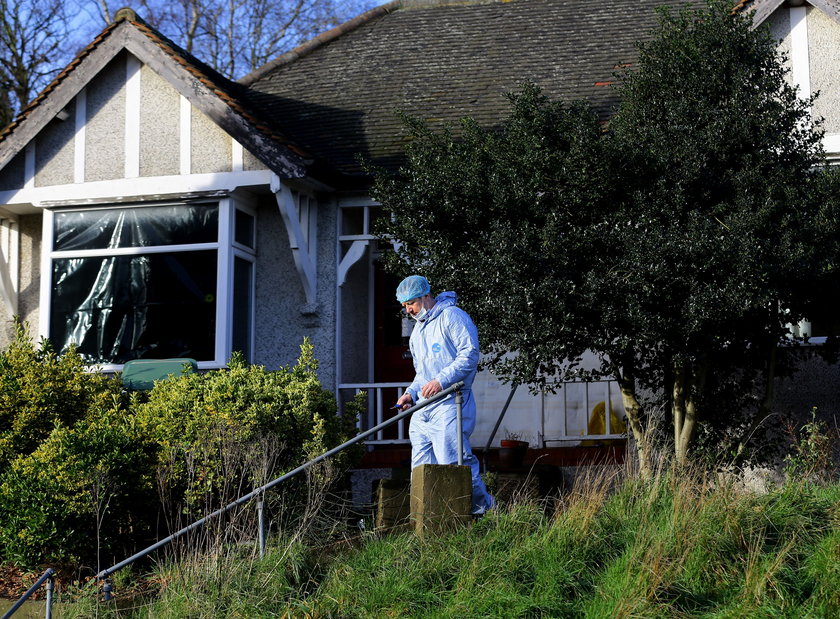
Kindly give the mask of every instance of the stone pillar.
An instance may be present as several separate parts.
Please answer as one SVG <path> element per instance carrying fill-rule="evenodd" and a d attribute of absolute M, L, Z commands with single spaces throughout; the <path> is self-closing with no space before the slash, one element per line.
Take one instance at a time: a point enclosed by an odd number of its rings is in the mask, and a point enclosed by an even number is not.
<path fill-rule="evenodd" d="M 375 529 L 380 530 L 390 530 L 396 527 L 406 525 L 410 515 L 410 503 L 409 480 L 405 478 L 401 479 L 384 479 L 380 480 L 377 488 Z"/>
<path fill-rule="evenodd" d="M 471 474 L 469 466 L 425 464 L 412 469 L 411 494 L 411 519 L 417 535 L 421 537 L 426 534 L 451 530 L 462 523 L 471 522 L 472 489 Z"/>

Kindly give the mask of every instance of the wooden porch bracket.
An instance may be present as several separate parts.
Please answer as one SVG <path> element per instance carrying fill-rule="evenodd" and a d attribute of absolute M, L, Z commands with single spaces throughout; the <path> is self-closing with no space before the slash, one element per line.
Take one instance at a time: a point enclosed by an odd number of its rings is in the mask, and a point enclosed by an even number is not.
<path fill-rule="evenodd" d="M 342 286 L 346 281 L 347 273 L 351 267 L 364 257 L 366 249 L 370 242 L 369 240 L 355 240 L 342 258 L 338 267 L 337 285 Z"/>
<path fill-rule="evenodd" d="M 293 192 L 289 187 L 282 183 L 277 175 L 273 174 L 271 180 L 271 190 L 274 194 L 288 234 L 294 260 L 306 298 L 306 305 L 311 308 L 315 306 L 317 295 L 317 238 L 316 233 L 317 205 L 310 203 L 308 196 Z"/>

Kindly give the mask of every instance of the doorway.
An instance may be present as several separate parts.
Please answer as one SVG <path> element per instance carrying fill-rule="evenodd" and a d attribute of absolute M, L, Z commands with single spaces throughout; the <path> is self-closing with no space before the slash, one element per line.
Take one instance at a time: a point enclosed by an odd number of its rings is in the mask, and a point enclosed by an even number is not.
<path fill-rule="evenodd" d="M 380 262 L 375 261 L 374 269 L 374 382 L 381 383 L 403 382 L 409 383 L 413 380 L 414 370 L 409 350 L 408 338 L 411 326 L 394 293 L 400 279 L 385 271 Z"/>
<path fill-rule="evenodd" d="M 410 354 L 408 341 L 411 328 L 409 321 L 395 297 L 395 290 L 400 280 L 392 274 L 386 272 L 379 261 L 374 261 L 374 332 L 373 355 L 374 382 L 407 385 L 411 383 L 414 377 L 414 369 Z M 403 387 L 381 387 L 381 395 L 383 404 L 382 419 L 386 420 L 396 415 L 397 411 L 390 408 L 397 400 L 403 392 Z M 386 428 L 381 435 L 381 440 L 390 441 L 401 439 L 400 425 L 403 433 L 408 426 L 408 418 L 398 424 Z"/>

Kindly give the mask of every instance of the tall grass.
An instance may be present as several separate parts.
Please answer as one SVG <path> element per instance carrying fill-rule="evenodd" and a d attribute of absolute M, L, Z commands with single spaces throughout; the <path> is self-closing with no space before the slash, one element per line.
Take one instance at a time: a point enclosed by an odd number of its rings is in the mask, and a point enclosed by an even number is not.
<path fill-rule="evenodd" d="M 552 504 L 526 501 L 501 508 L 468 527 L 444 537 L 420 539 L 408 533 L 388 535 L 366 534 L 352 543 L 314 544 L 301 538 L 275 542 L 262 560 L 238 546 L 221 553 L 159 568 L 155 576 L 159 586 L 154 598 L 131 610 L 81 604 L 61 614 L 150 617 L 503 617 L 840 617 L 840 483 L 793 482 L 761 495 L 709 475 L 662 472 L 654 480 L 620 479 L 613 470 L 601 469 L 598 474 L 580 477 L 573 489 Z"/>

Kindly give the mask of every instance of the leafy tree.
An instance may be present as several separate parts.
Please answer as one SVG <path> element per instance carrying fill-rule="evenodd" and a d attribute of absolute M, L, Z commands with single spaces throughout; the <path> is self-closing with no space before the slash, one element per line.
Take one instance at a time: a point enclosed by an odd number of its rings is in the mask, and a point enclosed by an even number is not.
<path fill-rule="evenodd" d="M 661 10 L 658 26 L 650 40 L 639 44 L 639 63 L 620 77 L 621 102 L 605 132 L 587 104 L 551 102 L 531 85 L 512 96 L 511 116 L 498 128 L 487 129 L 465 119 L 458 135 L 450 129 L 436 135 L 418 120 L 407 121 L 412 139 L 399 175 L 378 174 L 373 194 L 393 215 L 382 219 L 381 233 L 400 242 L 391 265 L 427 273 L 436 288 L 455 288 L 478 324 L 489 367 L 510 381 L 550 388 L 553 381 L 611 376 L 618 380 L 643 471 L 649 471 L 656 410 L 668 410 L 677 460 L 685 463 L 700 420 L 715 421 L 732 449 L 770 409 L 774 376 L 783 368 L 777 350 L 789 324 L 802 319 L 816 299 L 816 281 L 836 265 L 837 201 L 824 199 L 837 177 L 812 171 L 822 162 L 821 132 L 808 113 L 811 100 L 802 100 L 784 78 L 786 70 L 766 29 L 752 30 L 749 16 L 731 13 L 729 3 L 714 1 L 704 9 Z M 597 354 L 601 368 L 585 372 L 579 363 L 587 350 Z"/>

